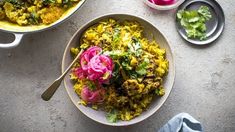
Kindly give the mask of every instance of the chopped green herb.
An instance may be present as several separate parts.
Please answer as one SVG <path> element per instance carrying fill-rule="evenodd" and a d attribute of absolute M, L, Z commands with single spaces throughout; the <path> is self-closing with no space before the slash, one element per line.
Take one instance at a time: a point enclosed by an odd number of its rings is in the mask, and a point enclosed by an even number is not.
<path fill-rule="evenodd" d="M 128 72 L 129 74 L 131 79 L 137 79 L 138 76 L 136 72 L 134 71 L 130 71 Z"/>
<path fill-rule="evenodd" d="M 113 77 L 115 77 L 119 76 L 119 71 L 120 65 L 117 63 L 115 63 L 114 68 L 112 74 Z"/>
<path fill-rule="evenodd" d="M 141 74 L 141 76 L 146 74 L 147 72 L 147 67 L 149 63 L 149 59 L 145 58 L 143 62 L 139 65 L 137 66 L 136 71 L 140 76 Z"/>
<path fill-rule="evenodd" d="M 55 3 L 57 1 L 53 0 L 42 0 L 43 2 L 43 4 L 48 5 L 52 3 Z"/>
<path fill-rule="evenodd" d="M 178 11 L 177 16 L 177 18 L 180 22 L 181 26 L 183 26 L 186 32 L 188 37 L 191 38 L 200 38 L 198 39 L 202 40 L 206 38 L 206 21 L 208 21 L 212 16 L 210 12 L 208 7 L 206 6 L 202 6 L 197 10 L 192 10 L 188 11 L 186 10 L 182 10 Z"/>
<path fill-rule="evenodd" d="M 108 113 L 106 117 L 109 122 L 113 123 L 117 122 L 118 116 L 118 112 L 116 110 L 112 110 L 112 111 Z"/>
<path fill-rule="evenodd" d="M 128 70 L 132 70 L 132 68 L 129 64 L 129 62 L 125 61 L 123 61 L 122 64 L 122 66 L 124 69 L 130 71 Z"/>
<path fill-rule="evenodd" d="M 132 40 L 133 42 L 128 44 L 129 52 L 134 55 L 138 57 L 141 56 L 142 53 L 141 44 L 136 38 L 132 38 Z"/>
<path fill-rule="evenodd" d="M 110 84 L 116 84 L 117 85 L 122 84 L 122 82 L 123 78 L 121 77 L 120 70 L 120 64 L 117 62 L 115 62 L 114 68 L 112 73 L 112 77 L 110 81 Z"/>
<path fill-rule="evenodd" d="M 19 0 L 4 0 L 4 2 L 8 2 L 12 4 L 16 7 L 19 8 L 24 5 L 24 2 L 23 2 Z"/>
<path fill-rule="evenodd" d="M 121 38 L 120 37 L 120 29 L 116 28 L 117 29 L 114 29 L 113 42 L 115 43 L 119 42 Z"/>
<path fill-rule="evenodd" d="M 115 50 L 111 51 L 106 51 L 102 54 L 110 56 L 112 59 L 118 59 L 127 55 L 127 53 L 120 50 Z"/>
<path fill-rule="evenodd" d="M 208 7 L 204 6 L 201 6 L 198 11 L 198 13 L 202 15 L 206 20 L 209 20 L 212 16 L 210 12 Z"/>
<path fill-rule="evenodd" d="M 89 81 L 87 84 L 88 88 L 91 90 L 95 90 L 96 88 L 96 86 L 94 82 L 93 81 Z"/>
<path fill-rule="evenodd" d="M 33 12 L 30 14 L 30 16 L 29 21 L 33 24 L 38 24 L 39 22 L 40 17 L 39 16 L 37 13 Z"/>

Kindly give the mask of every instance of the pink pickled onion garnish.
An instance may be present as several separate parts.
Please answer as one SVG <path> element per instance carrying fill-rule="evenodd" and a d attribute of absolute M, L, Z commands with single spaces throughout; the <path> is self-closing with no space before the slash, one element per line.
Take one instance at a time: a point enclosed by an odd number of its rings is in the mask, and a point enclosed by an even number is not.
<path fill-rule="evenodd" d="M 90 61 L 88 65 L 88 78 L 91 80 L 97 80 L 102 83 L 106 82 L 111 76 L 111 75 L 113 68 L 113 63 L 111 58 L 107 56 L 103 55 L 97 55 L 93 57 Z"/>
<path fill-rule="evenodd" d="M 87 74 L 86 71 L 85 73 L 81 67 L 79 68 L 77 68 L 73 69 L 73 73 L 80 79 L 82 79 L 86 78 Z"/>
<path fill-rule="evenodd" d="M 97 81 L 101 84 L 102 83 L 108 83 L 110 78 L 112 74 L 113 67 L 113 63 L 111 58 L 105 55 L 99 54 L 102 50 L 100 47 L 94 46 L 92 47 L 91 47 L 84 52 L 83 52 L 81 56 L 80 63 L 81 67 L 79 68 L 75 68 L 73 72 L 74 72 L 76 76 L 80 79 L 85 79 L 85 78 L 93 81 Z"/>
<path fill-rule="evenodd" d="M 85 86 L 82 90 L 81 93 L 81 97 L 85 102 L 90 103 L 95 103 L 102 102 L 104 98 L 105 90 L 102 88 L 98 89 L 94 91 L 90 90 L 89 88 Z"/>
<path fill-rule="evenodd" d="M 176 0 L 149 0 L 150 2 L 158 5 L 169 5 L 174 4 Z"/>
<path fill-rule="evenodd" d="M 87 69 L 88 71 L 88 64 L 91 58 L 92 58 L 96 55 L 100 53 L 102 50 L 101 48 L 96 46 L 93 46 L 89 48 L 84 52 L 82 53 L 81 57 L 80 62 L 82 69 L 86 71 Z"/>

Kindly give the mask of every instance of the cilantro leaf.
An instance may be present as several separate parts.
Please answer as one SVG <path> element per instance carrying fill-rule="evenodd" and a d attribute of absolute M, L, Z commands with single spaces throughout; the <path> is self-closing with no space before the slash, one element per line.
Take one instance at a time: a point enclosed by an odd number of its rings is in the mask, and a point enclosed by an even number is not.
<path fill-rule="evenodd" d="M 119 63 L 115 62 L 114 69 L 113 69 L 111 81 L 112 83 L 120 79 L 120 74 L 119 73 L 120 67 Z"/>
<path fill-rule="evenodd" d="M 30 13 L 30 15 L 29 19 L 30 23 L 34 24 L 38 24 L 40 19 L 39 15 L 35 12 L 31 12 L 33 13 Z"/>
<path fill-rule="evenodd" d="M 115 27 L 113 35 L 111 36 L 113 36 L 112 40 L 113 40 L 111 44 L 114 49 L 116 49 L 119 45 L 120 39 L 121 41 L 120 32 L 121 32 L 120 29 L 116 28 Z"/>
<path fill-rule="evenodd" d="M 137 66 L 136 70 L 137 74 L 141 75 L 145 75 L 147 72 L 147 70 L 146 70 L 149 63 L 149 59 L 145 58 L 143 62 L 139 65 Z"/>
<path fill-rule="evenodd" d="M 114 28 L 113 40 L 115 43 L 119 42 L 121 38 L 120 37 L 120 29 L 116 28 L 115 30 Z"/>
<path fill-rule="evenodd" d="M 127 55 L 127 53 L 120 50 L 114 50 L 112 51 L 106 51 L 102 54 L 109 56 L 113 59 L 118 59 Z"/>
<path fill-rule="evenodd" d="M 184 11 L 185 10 L 179 10 L 176 15 L 177 15 L 178 20 L 179 19 L 182 19 L 182 15 Z"/>
<path fill-rule="evenodd" d="M 212 16 L 210 12 L 208 7 L 206 6 L 201 6 L 198 11 L 198 13 L 202 15 L 206 20 L 209 20 Z"/>
<path fill-rule="evenodd" d="M 197 38 L 201 40 L 205 39 L 206 37 L 206 21 L 208 21 L 212 16 L 210 12 L 208 7 L 204 6 L 202 6 L 197 10 L 192 10 L 188 11 L 186 10 L 182 10 L 178 11 L 176 16 L 177 16 L 178 21 L 179 21 L 181 26 L 184 27 L 186 33 L 188 38 Z"/>
<path fill-rule="evenodd" d="M 141 57 L 142 51 L 141 44 L 138 40 L 137 38 L 132 38 L 132 43 L 130 43 L 128 44 L 129 52 L 135 56 L 139 57 L 140 55 Z"/>
<path fill-rule="evenodd" d="M 140 68 L 135 71 L 140 75 L 145 75 L 147 72 L 148 71 L 144 68 Z"/>
<path fill-rule="evenodd" d="M 120 64 L 122 64 L 122 66 L 124 69 L 130 71 L 128 70 L 132 70 L 132 68 L 129 64 L 128 61 L 124 61 Z"/>
<path fill-rule="evenodd" d="M 113 123 L 117 122 L 118 116 L 118 112 L 115 110 L 113 110 L 106 115 L 106 119 L 110 122 Z"/>

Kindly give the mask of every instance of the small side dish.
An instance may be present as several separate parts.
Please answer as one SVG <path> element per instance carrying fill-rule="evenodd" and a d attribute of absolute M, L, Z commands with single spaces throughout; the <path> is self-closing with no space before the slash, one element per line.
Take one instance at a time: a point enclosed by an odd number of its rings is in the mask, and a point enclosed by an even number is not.
<path fill-rule="evenodd" d="M 68 9 L 72 7 L 80 1 L 81 0 L 4 0 L 0 1 L 0 21 L 7 21 L 20 25 L 39 25 L 43 24 L 47 25 L 52 23 L 59 19 Z"/>
<path fill-rule="evenodd" d="M 144 0 L 145 3 L 149 6 L 154 9 L 161 10 L 170 10 L 176 8 L 184 2 L 186 0 Z"/>
<path fill-rule="evenodd" d="M 209 21 L 212 17 L 212 16 L 210 12 L 208 7 L 206 6 L 199 6 L 201 7 L 197 10 L 179 10 L 177 13 L 177 19 L 180 23 L 180 25 L 184 28 L 188 38 L 198 39 L 202 40 L 206 39 L 206 29 L 207 31 L 206 22 Z"/>
<path fill-rule="evenodd" d="M 158 5 L 169 5 L 173 4 L 178 0 L 149 0 L 150 2 L 155 4 Z"/>
<path fill-rule="evenodd" d="M 196 45 L 203 45 L 212 44 L 212 42 L 219 38 L 219 37 L 222 33 L 225 26 L 225 18 L 223 10 L 219 3 L 215 0 L 187 0 L 179 6 L 177 10 L 178 14 L 176 14 L 176 27 L 179 34 L 183 39 L 191 44 Z"/>
<path fill-rule="evenodd" d="M 129 21 L 119 22 L 113 19 L 106 19 L 108 20 L 102 21 L 86 30 L 81 38 L 80 43 L 81 43 L 80 47 L 75 47 L 71 48 L 72 55 L 76 56 L 81 49 L 85 49 L 81 56 L 80 61 L 75 64 L 70 75 L 70 79 L 74 82 L 74 90 L 81 99 L 80 105 L 88 106 L 94 109 L 100 109 L 106 111 L 107 113 L 106 117 L 109 122 L 115 122 L 119 120 L 128 121 L 138 116 L 147 109 L 153 99 L 159 96 L 163 96 L 165 92 L 164 91 L 163 81 L 168 72 L 169 63 L 165 56 L 166 52 L 165 49 L 161 49 L 155 41 L 150 41 L 144 37 L 142 33 L 144 29 L 142 28 L 140 24 L 135 21 Z"/>

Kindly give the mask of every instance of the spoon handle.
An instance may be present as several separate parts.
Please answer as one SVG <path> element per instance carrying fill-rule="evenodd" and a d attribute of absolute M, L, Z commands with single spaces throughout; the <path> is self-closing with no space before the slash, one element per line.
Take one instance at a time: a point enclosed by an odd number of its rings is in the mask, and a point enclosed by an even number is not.
<path fill-rule="evenodd" d="M 51 99 L 51 98 L 54 94 L 56 90 L 57 90 L 61 83 L 63 79 L 64 78 L 60 79 L 62 78 L 59 78 L 57 79 L 50 85 L 48 89 L 46 89 L 46 92 L 45 90 L 41 96 L 41 98 L 45 101 L 47 101 Z"/>
<path fill-rule="evenodd" d="M 81 54 L 82 54 L 83 50 L 82 48 L 81 50 L 74 60 L 73 61 L 68 67 L 62 74 L 59 78 L 58 78 L 50 85 L 48 89 L 45 90 L 41 96 L 42 99 L 46 101 L 50 100 L 51 98 L 54 94 L 60 85 L 65 76 L 69 71 L 77 60 L 79 59 Z"/>

